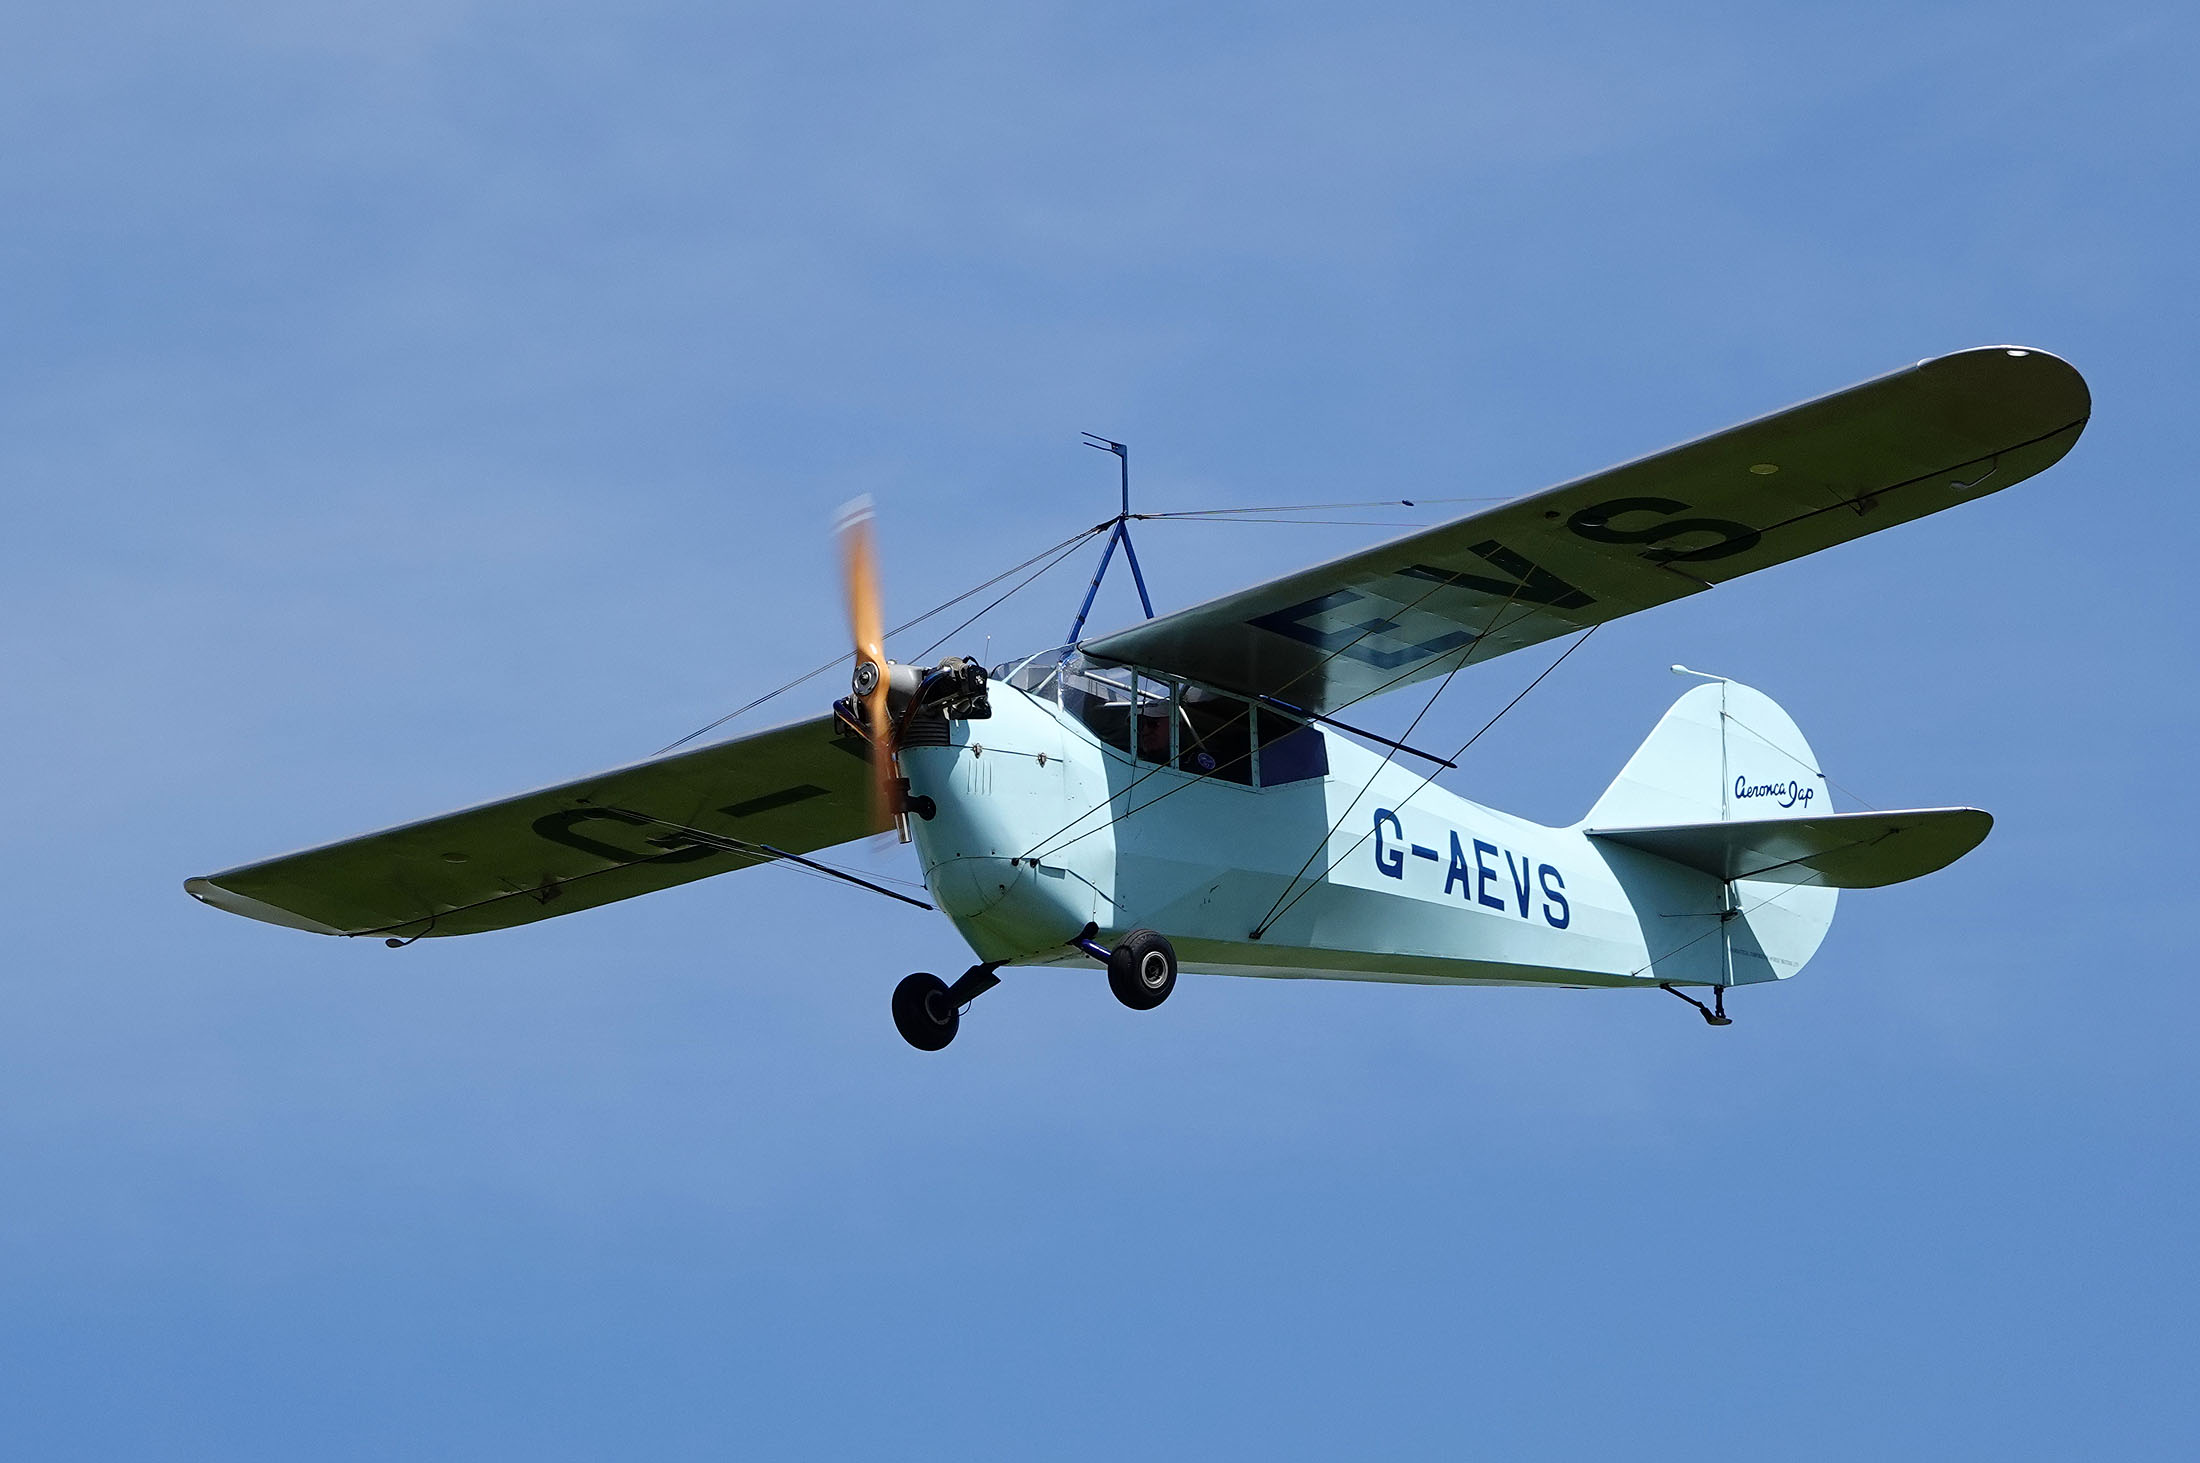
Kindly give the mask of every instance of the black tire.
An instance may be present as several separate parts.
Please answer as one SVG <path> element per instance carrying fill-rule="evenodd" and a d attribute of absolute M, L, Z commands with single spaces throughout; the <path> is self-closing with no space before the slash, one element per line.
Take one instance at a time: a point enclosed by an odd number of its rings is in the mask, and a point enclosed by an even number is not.
<path fill-rule="evenodd" d="M 1111 952 L 1108 964 L 1110 988 L 1121 1003 L 1134 1010 L 1149 1010 L 1159 1006 L 1173 991 L 1177 976 L 1177 959 L 1171 943 L 1156 931 L 1142 929 L 1131 932 Z"/>
<path fill-rule="evenodd" d="M 893 1017 L 897 1030 L 912 1047 L 924 1051 L 942 1050 L 953 1040 L 959 1027 L 959 1014 L 948 1001 L 946 984 L 931 973 L 915 973 L 902 980 L 895 989 L 891 1003 Z"/>

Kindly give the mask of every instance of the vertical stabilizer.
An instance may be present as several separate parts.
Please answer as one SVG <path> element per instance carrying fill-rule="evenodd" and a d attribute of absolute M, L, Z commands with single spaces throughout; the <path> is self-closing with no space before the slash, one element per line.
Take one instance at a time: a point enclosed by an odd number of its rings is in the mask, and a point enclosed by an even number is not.
<path fill-rule="evenodd" d="M 1698 686 L 1685 693 L 1668 711 L 1583 820 L 1589 828 L 1635 827 L 1827 814 L 1834 811 L 1815 754 L 1790 716 L 1766 695 L 1738 682 L 1719 680 Z"/>
<path fill-rule="evenodd" d="M 1811 748 L 1792 718 L 1766 695 L 1738 682 L 1716 679 L 1689 690 L 1670 708 L 1580 824 L 1586 830 L 1652 829 L 1730 821 L 1762 821 L 1827 815 L 1833 811 L 1825 777 Z M 1815 952 L 1830 925 L 1837 897 L 1833 888 L 1744 880 L 1709 885 L 1733 915 L 1720 923 L 1727 983 L 1741 984 L 1790 976 Z M 1623 883 L 1647 884 L 1624 867 L 1629 860 L 1656 855 L 1607 853 Z M 1653 914 L 1658 921 L 1703 917 L 1692 904 Z"/>

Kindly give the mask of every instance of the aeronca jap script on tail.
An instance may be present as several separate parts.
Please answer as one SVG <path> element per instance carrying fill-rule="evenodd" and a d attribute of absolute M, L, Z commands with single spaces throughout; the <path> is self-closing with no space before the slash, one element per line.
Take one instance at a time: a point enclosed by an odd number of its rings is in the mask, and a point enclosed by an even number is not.
<path fill-rule="evenodd" d="M 1751 782 L 1747 774 L 1736 777 L 1732 795 L 1736 800 L 1759 799 L 1772 799 L 1779 808 L 1809 807 L 1816 794 L 1816 789 L 1792 779 L 1784 782 Z"/>
<path fill-rule="evenodd" d="M 1470 905 L 1527 920 L 1537 917 L 1554 929 L 1567 929 L 1572 917 L 1563 875 L 1555 865 L 1537 862 L 1494 843 L 1447 829 L 1443 847 L 1410 841 L 1400 815 L 1392 809 L 1377 808 L 1373 815 L 1373 856 L 1378 874 L 1401 882 L 1424 879 L 1433 885 L 1438 864 L 1444 868 L 1441 893 Z M 1408 875 L 1411 861 L 1425 861 L 1433 866 L 1423 875 Z"/>

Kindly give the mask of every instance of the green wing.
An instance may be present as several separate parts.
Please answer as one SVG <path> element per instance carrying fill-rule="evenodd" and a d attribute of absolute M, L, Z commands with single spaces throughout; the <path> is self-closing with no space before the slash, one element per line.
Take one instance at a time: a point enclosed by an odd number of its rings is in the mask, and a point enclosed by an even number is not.
<path fill-rule="evenodd" d="M 1607 471 L 1089 642 L 1090 656 L 1324 711 L 1647 608 L 1997 491 L 2047 468 L 2071 449 L 2090 415 L 2090 394 L 2077 370 L 2047 352 L 1994 346 L 1945 356 Z"/>
<path fill-rule="evenodd" d="M 861 746 L 837 735 L 826 716 L 186 882 L 186 890 L 209 905 L 269 922 L 326 934 L 410 936 L 477 933 L 567 914 L 791 854 L 806 853 L 879 831 L 868 810 L 867 767 Z"/>

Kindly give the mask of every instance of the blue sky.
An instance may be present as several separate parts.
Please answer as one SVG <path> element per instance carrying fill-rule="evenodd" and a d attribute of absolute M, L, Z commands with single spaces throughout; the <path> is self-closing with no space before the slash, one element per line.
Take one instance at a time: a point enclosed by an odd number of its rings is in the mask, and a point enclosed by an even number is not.
<path fill-rule="evenodd" d="M 13 548 L 0 598 L 14 809 L 0 836 L 13 929 L 0 975 L 0 1441 L 11 1456 L 167 1458 L 1000 1457 L 2191 1457 L 2194 1330 L 2191 898 L 2195 515 L 2190 494 L 2198 24 L 2173 6 L 906 6 L 93 4 L 11 10 L 0 72 L 0 456 Z M 2003 340 L 2054 349 L 2088 374 L 2097 417 L 2066 463 L 2013 491 L 1606 629 L 1446 779 L 1466 795 L 1554 822 L 1578 817 L 1698 664 L 1757 684 L 1794 713 L 1839 782 L 1878 805 L 1977 803 L 2001 819 L 1981 851 L 1932 880 L 1848 899 L 1818 961 L 1714 1032 L 1663 996 L 1194 980 L 1142 1017 L 1068 971 L 1010 975 L 942 1057 L 909 1052 L 886 1020 L 894 980 L 968 960 L 943 919 L 768 869 L 510 933 L 386 951 L 227 919 L 180 893 L 189 875 L 641 756 L 842 647 L 829 515 L 859 491 L 879 500 L 891 608 L 925 607 L 1108 512 L 1111 462 L 1076 445 L 1087 428 L 1133 444 L 1141 507 L 1523 492 L 1942 351 Z M 1177 606 L 1381 536 L 1379 528 L 1154 524 L 1139 539 L 1157 597 Z M 971 652 L 1051 644 L 1074 611 L 1081 561 L 971 631 Z M 1538 652 L 1463 677 L 1423 725 L 1453 745 L 1542 667 Z"/>

